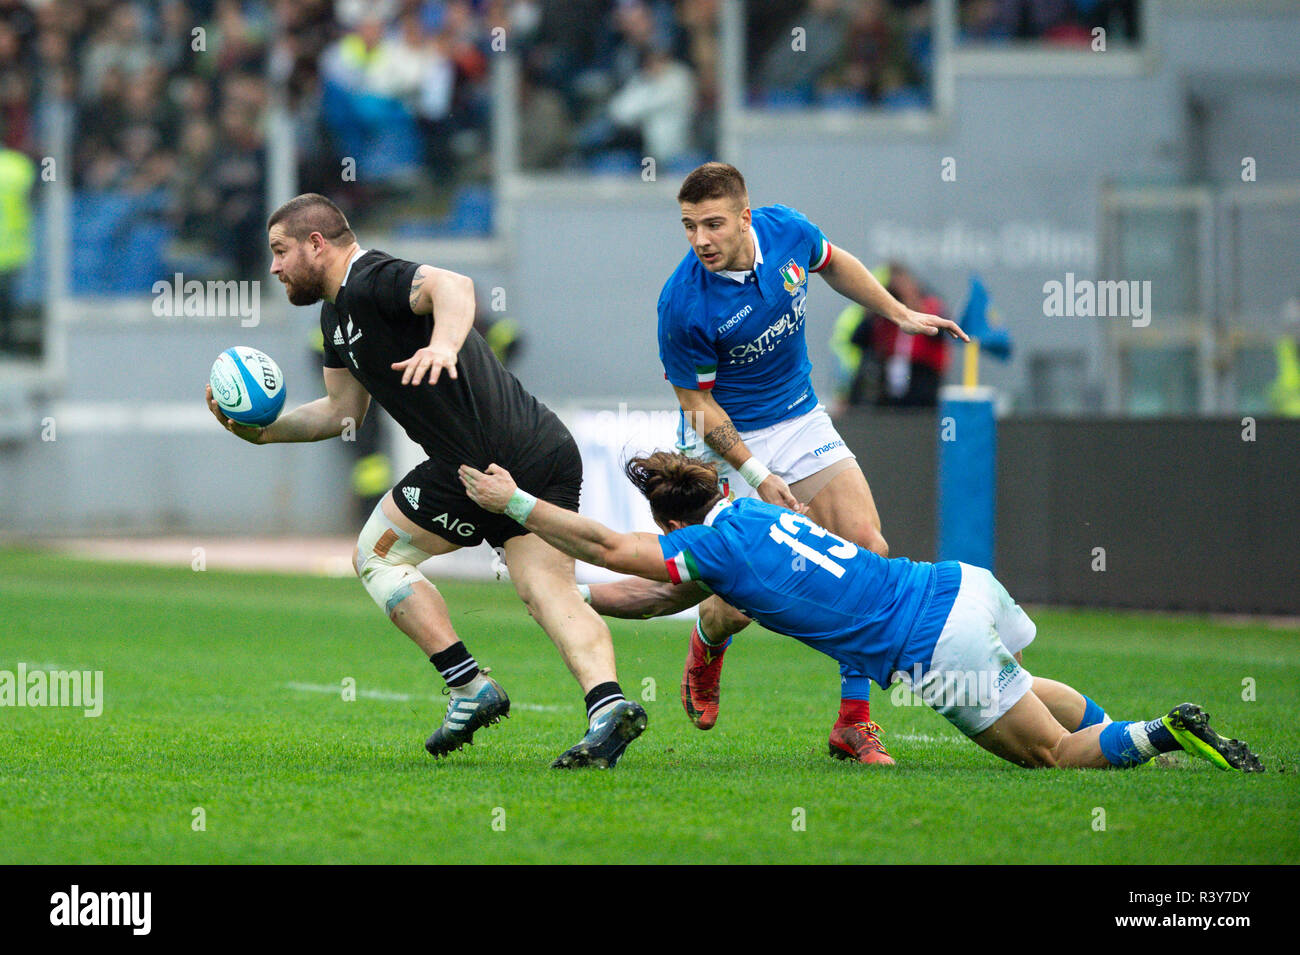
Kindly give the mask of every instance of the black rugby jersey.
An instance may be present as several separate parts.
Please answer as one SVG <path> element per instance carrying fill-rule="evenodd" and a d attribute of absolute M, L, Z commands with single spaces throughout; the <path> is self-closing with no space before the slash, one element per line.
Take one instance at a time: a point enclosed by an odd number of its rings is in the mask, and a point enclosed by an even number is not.
<path fill-rule="evenodd" d="M 436 316 L 413 314 L 409 304 L 410 289 L 418 264 L 373 249 L 356 258 L 334 303 L 323 301 L 320 316 L 326 367 L 346 368 L 431 459 L 453 470 L 462 463 L 481 469 L 494 462 L 506 468 L 536 461 L 569 440 L 569 433 L 552 411 L 531 395 L 501 364 L 480 334 L 471 329 L 458 355 L 456 380 L 444 368 L 436 385 L 430 387 L 427 375 L 420 386 L 401 384 L 402 372 L 391 367 L 429 344 Z"/>

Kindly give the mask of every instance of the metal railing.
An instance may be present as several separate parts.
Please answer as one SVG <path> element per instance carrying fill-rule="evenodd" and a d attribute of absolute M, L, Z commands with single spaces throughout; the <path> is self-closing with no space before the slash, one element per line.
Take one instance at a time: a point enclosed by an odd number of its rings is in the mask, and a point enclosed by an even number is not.
<path fill-rule="evenodd" d="M 1152 282 L 1153 318 L 1146 328 L 1118 322 L 1107 325 L 1107 404 L 1109 412 L 1121 414 L 1215 414 L 1269 411 L 1266 397 L 1272 350 L 1282 334 L 1296 334 L 1297 287 L 1292 264 L 1300 254 L 1300 183 L 1269 185 L 1246 183 L 1223 186 L 1189 186 L 1110 188 L 1102 191 L 1100 217 L 1100 279 Z"/>

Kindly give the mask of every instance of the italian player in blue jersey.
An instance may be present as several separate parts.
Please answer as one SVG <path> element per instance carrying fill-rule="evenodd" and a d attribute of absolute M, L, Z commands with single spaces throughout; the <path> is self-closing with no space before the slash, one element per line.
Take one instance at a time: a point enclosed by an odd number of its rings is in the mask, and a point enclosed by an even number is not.
<path fill-rule="evenodd" d="M 966 336 L 952 321 L 908 309 L 892 297 L 855 256 L 831 244 L 816 226 L 796 210 L 778 204 L 751 210 L 743 176 L 731 165 L 711 161 L 686 176 L 678 195 L 682 222 L 691 248 L 664 286 L 657 306 L 660 358 L 684 414 L 678 447 L 716 463 L 729 496 L 749 496 L 806 512 L 818 524 L 884 557 L 889 551 L 867 479 L 815 394 L 805 339 L 805 309 L 811 273 L 820 274 L 832 289 L 872 311 L 889 317 L 911 334 Z M 717 720 L 722 656 L 732 637 L 749 623 L 748 618 L 715 597 L 701 604 L 683 676 L 682 703 L 697 727 L 708 730 Z M 892 764 L 869 713 L 869 677 L 846 664 L 841 666 L 841 705 L 828 742 L 830 755 L 866 763 Z M 590 602 L 602 614 L 614 616 L 655 615 L 679 609 L 679 602 L 636 581 L 591 585 Z"/>
<path fill-rule="evenodd" d="M 458 472 L 470 498 L 486 511 L 504 513 L 563 552 L 590 563 L 691 591 L 696 602 L 716 595 L 774 632 L 792 636 L 884 686 L 900 679 L 977 744 L 1004 759 L 1026 767 L 1124 768 L 1142 765 L 1160 753 L 1183 750 L 1226 770 L 1263 771 L 1263 764 L 1244 742 L 1219 736 L 1200 706 L 1184 702 L 1157 719 L 1135 722 L 1103 720 L 1071 732 L 1039 695 L 1072 696 L 1081 709 L 1087 699 L 1066 685 L 1030 676 L 1002 640 L 1034 625 L 988 570 L 952 561 L 934 564 L 884 558 L 828 531 L 802 514 L 750 497 L 730 503 L 720 491 L 714 465 L 673 452 L 660 451 L 628 462 L 625 472 L 649 502 L 662 535 L 618 532 L 519 490 L 507 471 L 493 464 L 485 473 L 463 465 Z"/>

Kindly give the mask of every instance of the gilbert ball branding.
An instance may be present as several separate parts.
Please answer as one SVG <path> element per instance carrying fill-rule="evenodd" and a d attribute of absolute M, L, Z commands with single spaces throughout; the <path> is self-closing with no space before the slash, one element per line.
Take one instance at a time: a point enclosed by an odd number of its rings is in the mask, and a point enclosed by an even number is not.
<path fill-rule="evenodd" d="M 215 401 L 227 416 L 238 423 L 261 427 L 271 424 L 279 415 L 284 407 L 286 394 L 282 372 L 274 360 L 260 350 L 245 346 L 236 346 L 227 349 L 218 356 L 210 371 L 210 383 Z"/>

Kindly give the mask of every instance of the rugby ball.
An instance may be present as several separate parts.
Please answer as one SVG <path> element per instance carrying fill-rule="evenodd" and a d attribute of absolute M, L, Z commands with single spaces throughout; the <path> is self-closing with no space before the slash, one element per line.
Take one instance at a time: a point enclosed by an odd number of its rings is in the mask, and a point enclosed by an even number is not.
<path fill-rule="evenodd" d="M 286 393 L 282 372 L 274 360 L 260 350 L 245 346 L 236 346 L 227 349 L 218 356 L 210 371 L 210 382 L 213 398 L 226 416 L 241 424 L 264 427 L 274 422 L 284 408 Z"/>

